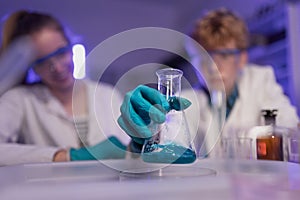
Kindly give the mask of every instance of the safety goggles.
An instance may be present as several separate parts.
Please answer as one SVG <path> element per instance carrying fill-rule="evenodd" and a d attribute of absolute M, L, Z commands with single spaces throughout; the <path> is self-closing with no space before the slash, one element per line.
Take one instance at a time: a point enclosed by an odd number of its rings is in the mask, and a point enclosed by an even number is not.
<path fill-rule="evenodd" d="M 41 67 L 45 67 L 53 65 L 51 60 L 52 58 L 56 58 L 56 60 L 60 60 L 65 57 L 66 54 L 71 51 L 72 47 L 71 45 L 66 45 L 66 46 L 59 48 L 53 52 L 34 61 L 30 66 L 30 67 L 34 68 Z"/>

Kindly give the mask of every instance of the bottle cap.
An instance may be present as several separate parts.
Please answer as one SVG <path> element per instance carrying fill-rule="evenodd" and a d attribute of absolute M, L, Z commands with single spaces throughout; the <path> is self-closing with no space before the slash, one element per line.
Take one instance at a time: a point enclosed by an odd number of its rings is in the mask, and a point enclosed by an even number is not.
<path fill-rule="evenodd" d="M 275 125 L 276 123 L 276 118 L 278 110 L 276 109 L 271 110 L 267 109 L 263 110 L 262 109 L 262 114 L 264 117 L 265 121 L 265 125 Z"/>

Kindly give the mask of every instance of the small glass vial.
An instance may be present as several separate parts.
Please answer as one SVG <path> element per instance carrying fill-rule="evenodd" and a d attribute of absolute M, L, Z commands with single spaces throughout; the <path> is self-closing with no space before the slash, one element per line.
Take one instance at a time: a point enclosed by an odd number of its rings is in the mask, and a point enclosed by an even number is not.
<path fill-rule="evenodd" d="M 153 137 L 145 141 L 142 150 L 142 157 L 143 161 L 147 162 L 156 163 L 166 163 L 185 164 L 194 162 L 196 159 L 196 155 L 194 146 L 192 142 L 188 127 L 187 121 L 183 110 L 178 111 L 173 109 L 169 111 L 166 115 L 166 121 L 162 124 L 154 124 L 151 122 L 149 127 L 153 134 Z M 180 98 L 181 84 L 181 78 L 183 74 L 181 70 L 170 68 L 159 70 L 155 73 L 158 77 L 158 89 L 166 98 L 170 104 L 178 102 L 176 98 Z"/>
<path fill-rule="evenodd" d="M 262 136 L 257 137 L 256 141 L 257 147 L 257 159 L 270 160 L 275 160 L 282 161 L 284 160 L 283 155 L 283 142 L 282 135 L 276 131 L 276 126 L 275 126 L 277 110 L 264 110 L 262 111 L 265 121 L 265 125 L 269 125 L 272 126 L 271 132 L 268 133 Z"/>

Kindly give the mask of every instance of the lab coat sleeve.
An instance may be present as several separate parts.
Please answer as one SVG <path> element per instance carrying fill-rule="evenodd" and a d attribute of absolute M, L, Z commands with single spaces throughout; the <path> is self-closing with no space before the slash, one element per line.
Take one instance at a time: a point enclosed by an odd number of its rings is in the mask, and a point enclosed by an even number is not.
<path fill-rule="evenodd" d="M 297 127 L 297 124 L 299 121 L 295 107 L 292 106 L 288 98 L 284 93 L 281 87 L 276 81 L 274 73 L 272 68 L 270 67 L 265 67 L 264 74 L 263 72 L 263 76 L 264 90 L 262 98 L 261 96 L 262 109 L 278 109 L 278 113 L 276 119 L 276 121 L 277 125 L 282 126 L 289 127 L 294 128 L 292 127 Z"/>
<path fill-rule="evenodd" d="M 9 91 L 2 96 L 1 95 L 0 102 L 0 141 L 1 143 L 6 142 L 14 142 L 17 140 L 19 131 L 22 123 L 23 116 L 23 110 L 22 95 L 19 94 L 19 90 L 11 90 L 13 91 Z"/>
<path fill-rule="evenodd" d="M 123 97 L 116 88 L 114 88 L 110 85 L 103 83 L 97 84 L 99 85 L 90 84 L 90 92 L 92 96 L 90 104 L 91 122 L 92 126 L 91 127 L 89 139 L 90 144 L 93 145 L 97 144 L 97 143 L 106 139 L 110 136 L 116 136 L 123 144 L 128 145 L 130 140 L 130 138 L 126 133 L 122 131 L 117 122 L 117 120 L 120 115 L 120 108 L 123 98 Z"/>
<path fill-rule="evenodd" d="M 58 149 L 54 147 L 41 147 L 33 145 L 19 144 L 17 143 L 21 126 L 22 126 L 24 108 L 23 110 L 23 104 L 22 91 L 18 90 L 11 90 L 1 96 L 0 101 L 0 165 L 5 165 L 25 163 L 38 162 L 51 162 L 54 154 Z"/>
<path fill-rule="evenodd" d="M 128 145 L 129 145 L 130 139 L 130 137 L 122 130 L 117 122 L 118 117 L 121 115 L 120 110 L 121 105 L 123 101 L 123 97 L 120 93 L 117 88 L 113 91 L 112 99 L 113 97 L 112 104 L 113 122 L 113 128 L 114 126 L 113 132 L 114 130 L 114 135 L 120 139 L 123 144 Z"/>
<path fill-rule="evenodd" d="M 17 164 L 30 163 L 51 162 L 53 161 L 53 157 L 55 153 L 60 149 L 56 147 L 41 147 L 33 145 L 29 145 L 13 143 L 1 143 L 0 146 L 0 166 Z"/>

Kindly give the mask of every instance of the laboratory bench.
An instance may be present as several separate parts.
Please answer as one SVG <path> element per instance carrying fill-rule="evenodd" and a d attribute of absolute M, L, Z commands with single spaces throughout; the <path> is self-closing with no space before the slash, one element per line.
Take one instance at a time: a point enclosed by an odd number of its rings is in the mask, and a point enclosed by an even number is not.
<path fill-rule="evenodd" d="M 163 165 L 144 163 L 138 159 L 134 160 L 122 160 L 88 161 L 61 163 L 42 163 L 15 165 L 0 167 L 0 199 L 5 200 L 12 199 L 33 200 L 37 199 L 50 200 L 70 199 L 74 200 L 79 199 L 144 199 L 170 199 L 174 200 L 179 199 L 210 199 L 208 200 L 220 199 L 224 200 L 231 199 L 253 199 L 257 200 L 262 199 L 270 199 L 274 200 L 285 199 L 299 199 L 300 195 L 300 165 L 296 163 L 277 161 L 251 160 L 224 160 L 200 159 L 191 164 Z"/>

